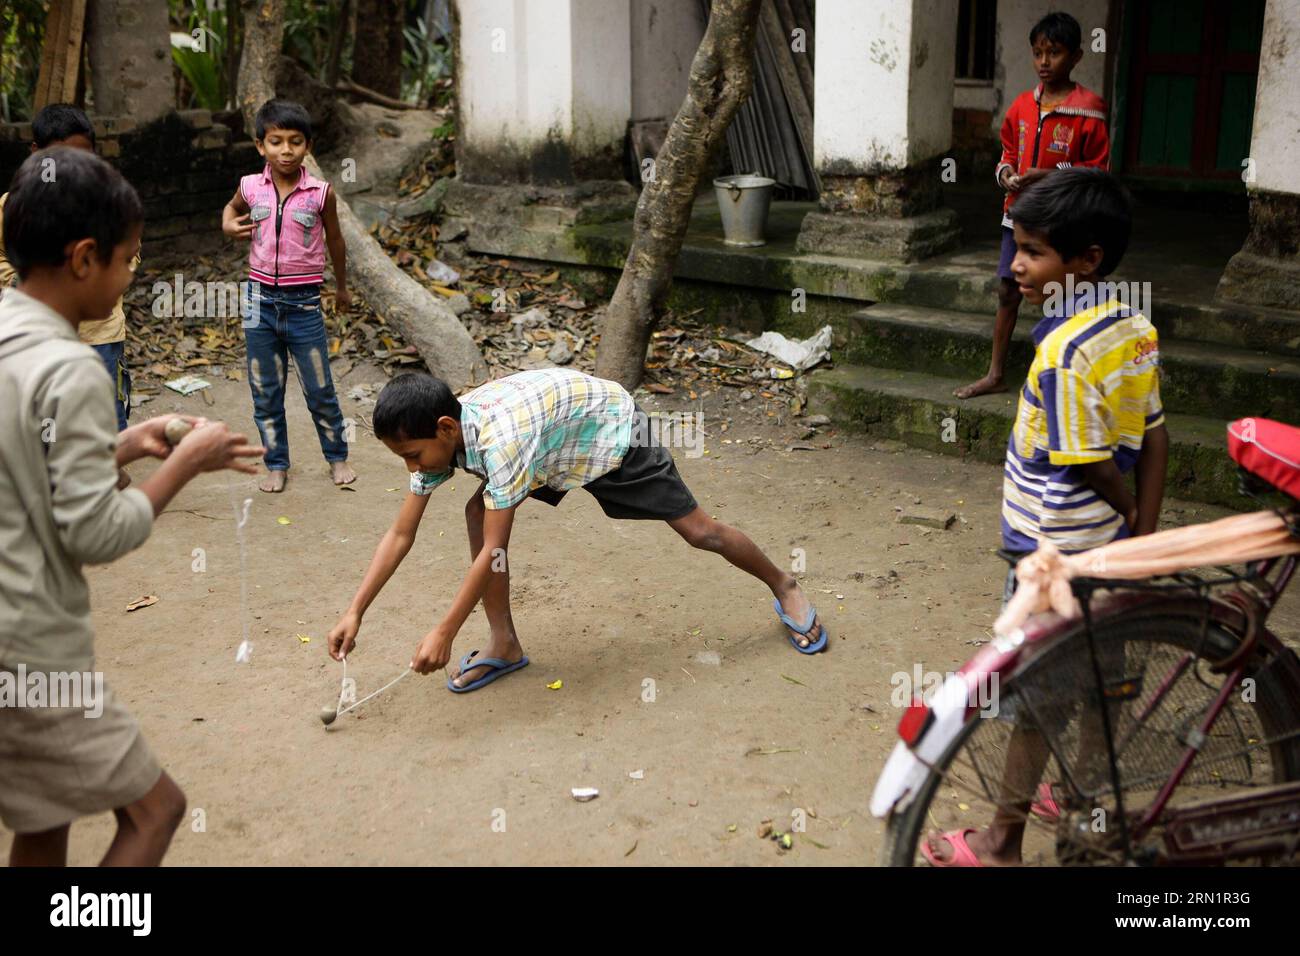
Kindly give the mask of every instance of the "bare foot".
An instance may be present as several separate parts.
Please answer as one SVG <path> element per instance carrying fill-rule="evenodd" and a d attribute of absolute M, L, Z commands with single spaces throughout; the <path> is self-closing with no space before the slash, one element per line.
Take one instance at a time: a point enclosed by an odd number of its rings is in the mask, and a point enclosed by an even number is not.
<path fill-rule="evenodd" d="M 805 621 L 812 606 L 804 594 L 797 581 L 791 576 L 789 583 L 780 589 L 776 594 L 786 615 L 797 622 Z M 808 634 L 802 635 L 791 629 L 787 628 L 800 647 L 806 648 L 820 639 L 822 632 L 820 617 L 816 616 Z"/>
<path fill-rule="evenodd" d="M 967 399 L 980 395 L 1006 392 L 1007 388 L 1000 377 L 987 375 L 975 382 L 954 390 L 953 395 L 960 399 Z"/>
<path fill-rule="evenodd" d="M 356 475 L 346 460 L 330 462 L 331 476 L 335 485 L 344 485 L 352 483 L 356 480 Z"/>
<path fill-rule="evenodd" d="M 521 644 L 515 635 L 504 638 L 490 637 L 487 645 L 478 652 L 476 658 L 495 658 L 514 663 L 522 659 L 524 655 Z M 487 665 L 471 666 L 463 673 L 460 672 L 458 664 L 448 666 L 448 673 L 456 687 L 463 687 L 488 674 L 493 669 Z"/>
<path fill-rule="evenodd" d="M 982 828 L 966 837 L 966 844 L 984 866 L 1016 866 L 1022 863 L 1017 846 L 1014 851 L 1007 845 L 997 846 L 992 828 Z M 944 863 L 950 863 L 955 855 L 955 849 L 952 844 L 940 831 L 932 830 L 925 835 L 927 842 L 936 859 Z"/>
<path fill-rule="evenodd" d="M 269 493 L 278 493 L 284 490 L 287 480 L 287 470 L 281 469 L 268 470 L 258 486 L 261 491 Z"/>

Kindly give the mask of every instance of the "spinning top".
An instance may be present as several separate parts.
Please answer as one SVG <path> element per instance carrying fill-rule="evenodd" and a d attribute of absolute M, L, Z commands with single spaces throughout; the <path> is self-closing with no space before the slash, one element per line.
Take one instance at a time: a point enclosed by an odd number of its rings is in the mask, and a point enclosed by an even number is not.
<path fill-rule="evenodd" d="M 321 720 L 324 725 L 329 726 L 337 719 L 338 713 L 335 707 L 327 706 L 322 708 L 319 715 Z"/>
<path fill-rule="evenodd" d="M 169 444 L 173 446 L 177 445 L 194 427 L 182 418 L 178 417 L 168 421 L 164 429 L 165 437 Z"/>

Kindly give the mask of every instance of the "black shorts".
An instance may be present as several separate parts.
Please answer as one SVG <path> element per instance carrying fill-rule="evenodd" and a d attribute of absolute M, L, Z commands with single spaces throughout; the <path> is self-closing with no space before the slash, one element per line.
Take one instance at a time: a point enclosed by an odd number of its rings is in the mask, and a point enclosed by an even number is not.
<path fill-rule="evenodd" d="M 671 521 L 689 514 L 699 506 L 677 471 L 670 449 L 660 444 L 643 444 L 630 447 L 619 467 L 582 487 L 595 497 L 608 517 L 618 519 Z M 567 492 L 543 487 L 531 492 L 530 497 L 556 506 Z"/>

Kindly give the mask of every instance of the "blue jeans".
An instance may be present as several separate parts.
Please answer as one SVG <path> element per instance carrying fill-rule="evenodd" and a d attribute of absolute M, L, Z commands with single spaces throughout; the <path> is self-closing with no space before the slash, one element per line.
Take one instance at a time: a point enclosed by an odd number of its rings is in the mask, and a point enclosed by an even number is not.
<path fill-rule="evenodd" d="M 114 396 L 118 431 L 122 431 L 127 427 L 130 407 L 131 379 L 125 363 L 125 341 L 120 342 L 90 346 L 99 356 L 114 384 Z"/>
<path fill-rule="evenodd" d="M 284 402 L 288 357 L 292 359 L 327 462 L 347 460 L 348 454 L 344 421 L 331 378 L 327 337 L 320 308 L 320 285 L 281 287 L 252 283 L 252 314 L 244 319 L 248 376 L 254 404 L 254 420 L 266 453 L 263 461 L 269 470 L 287 470 L 290 464 Z"/>

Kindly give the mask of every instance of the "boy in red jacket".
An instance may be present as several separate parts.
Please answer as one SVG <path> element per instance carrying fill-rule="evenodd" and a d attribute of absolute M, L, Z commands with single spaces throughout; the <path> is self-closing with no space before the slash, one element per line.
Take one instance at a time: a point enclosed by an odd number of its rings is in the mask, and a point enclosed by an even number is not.
<path fill-rule="evenodd" d="M 1081 26 L 1069 13 L 1049 13 L 1034 26 L 1030 34 L 1031 52 L 1040 81 L 1037 87 L 1019 95 L 1008 110 L 1001 129 L 1002 155 L 995 172 L 998 184 L 1007 192 L 1003 209 L 998 301 L 989 372 L 982 379 L 953 391 L 961 399 L 1007 390 L 1003 380 L 1007 356 L 1023 295 L 1009 268 L 1017 251 L 1009 212 L 1016 195 L 1054 170 L 1078 165 L 1109 169 L 1109 142 L 1106 124 L 1106 104 L 1099 96 L 1069 78 L 1082 57 Z"/>

